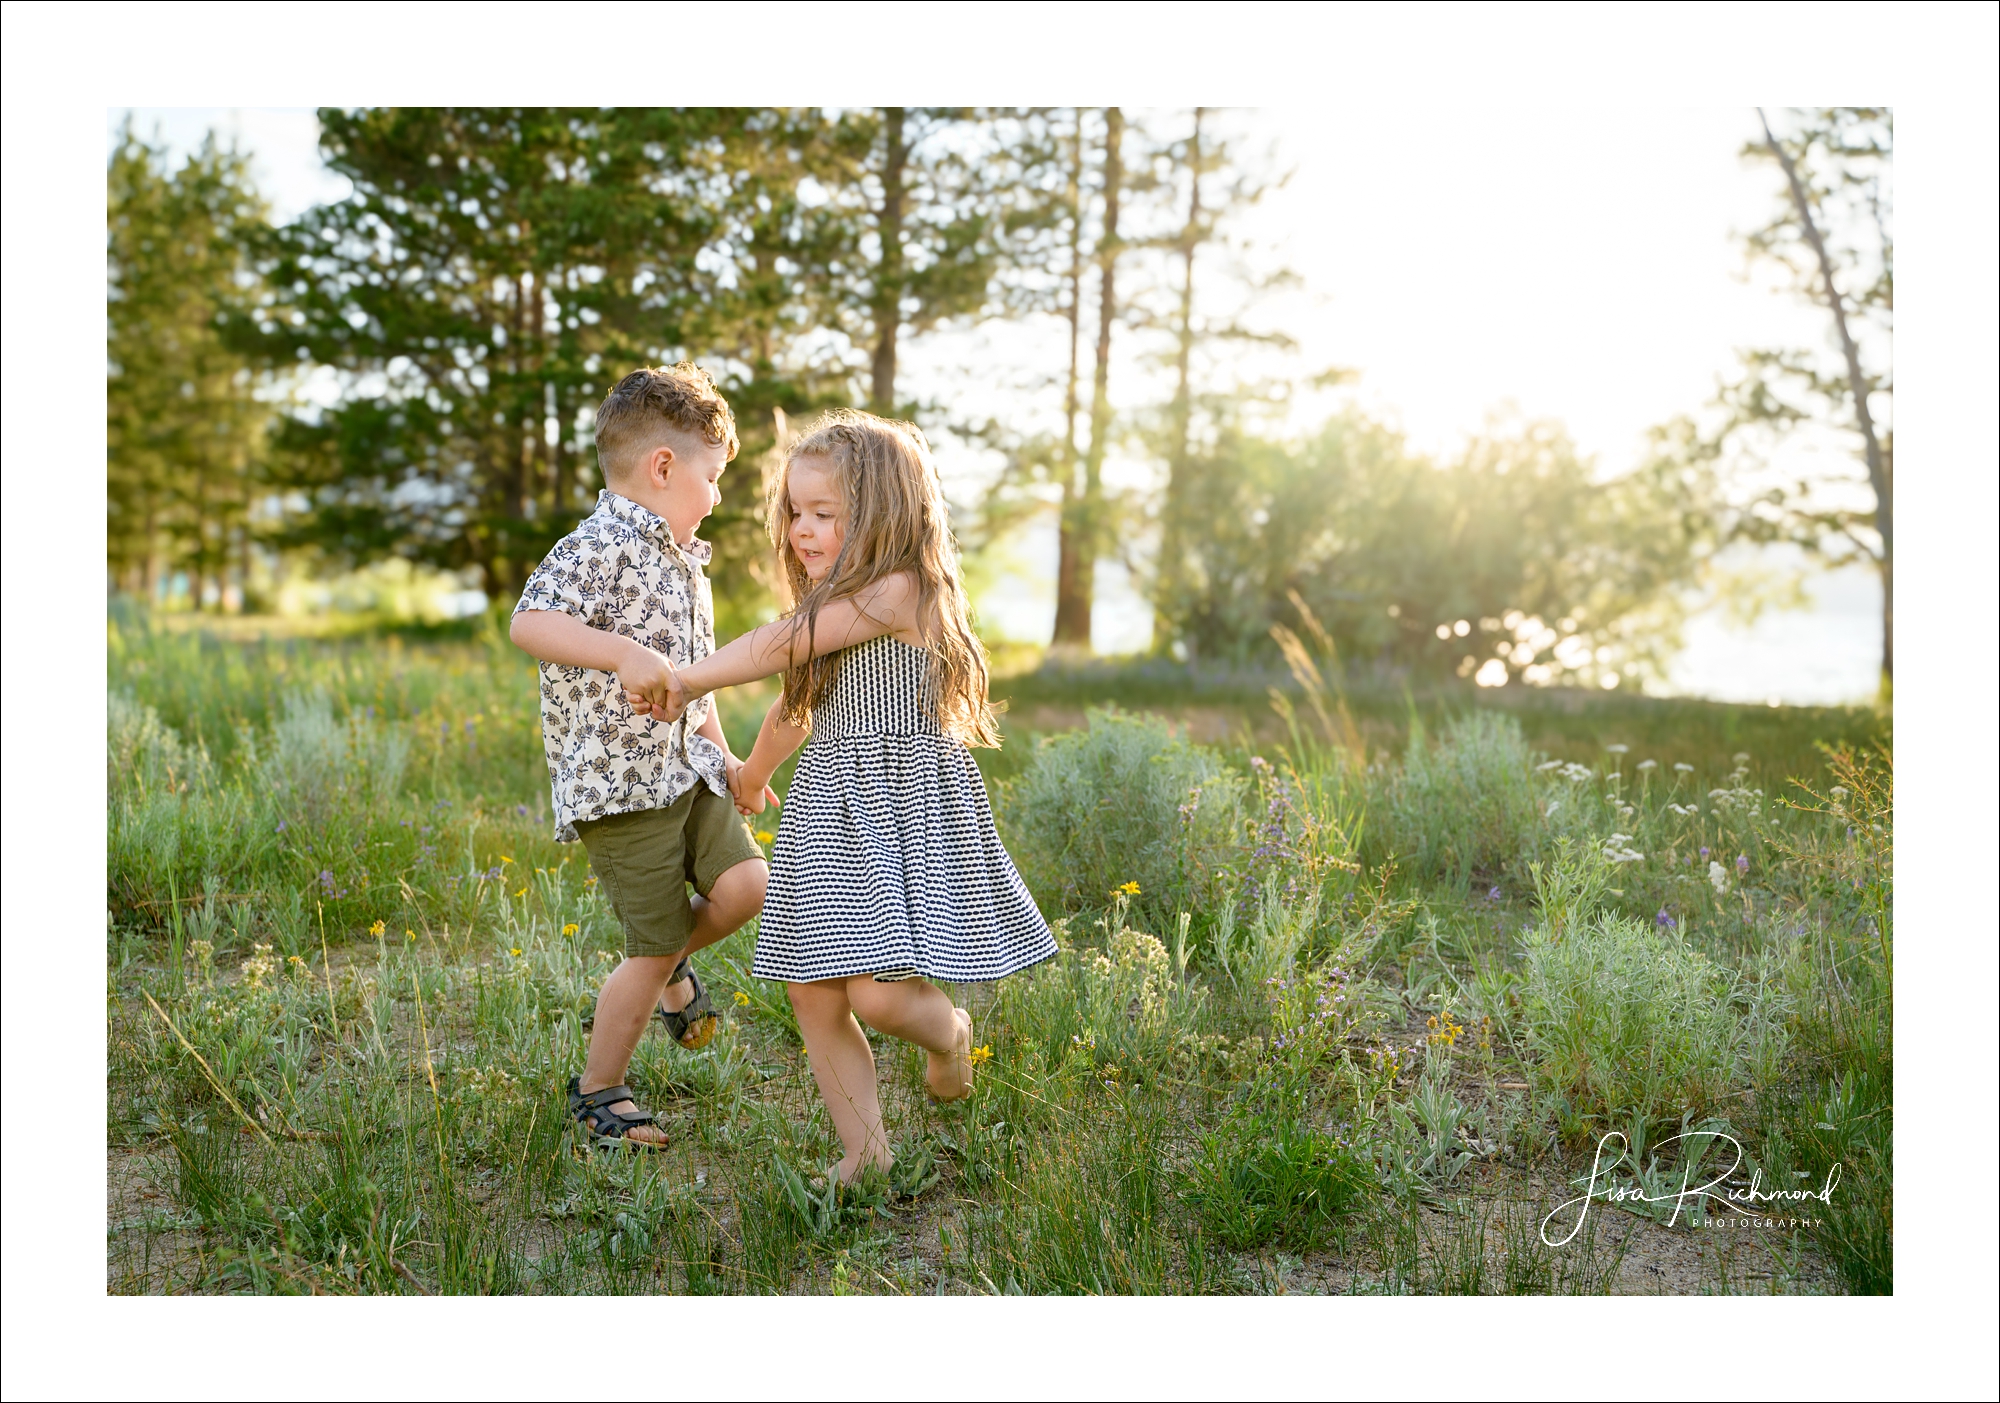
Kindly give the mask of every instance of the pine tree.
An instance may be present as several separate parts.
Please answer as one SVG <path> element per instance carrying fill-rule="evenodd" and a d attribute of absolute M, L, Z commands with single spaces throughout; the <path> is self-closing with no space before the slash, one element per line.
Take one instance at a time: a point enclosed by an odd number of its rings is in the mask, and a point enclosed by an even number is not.
<path fill-rule="evenodd" d="M 1095 243 L 1099 298 L 1090 420 L 1091 437 L 1079 480 L 1067 484 L 1060 528 L 1057 603 L 1052 648 L 1088 653 L 1091 643 L 1095 567 L 1104 530 L 1102 472 L 1111 426 L 1109 371 L 1112 331 L 1119 311 L 1115 271 L 1122 248 L 1119 231 L 1121 187 L 1124 179 L 1122 150 L 1125 125 L 1122 110 L 1113 106 L 1105 109 L 1101 187 L 1101 231 Z"/>
<path fill-rule="evenodd" d="M 184 573 L 194 605 L 240 606 L 251 545 L 249 513 L 269 408 L 259 400 L 252 369 L 219 335 L 218 323 L 239 309 L 254 285 L 245 268 L 244 246 L 265 213 L 250 180 L 247 157 L 210 139 L 180 166 L 170 170 L 167 150 L 137 137 L 128 120 L 111 157 L 108 172 L 107 562 L 115 587 L 154 596 L 172 573 Z"/>

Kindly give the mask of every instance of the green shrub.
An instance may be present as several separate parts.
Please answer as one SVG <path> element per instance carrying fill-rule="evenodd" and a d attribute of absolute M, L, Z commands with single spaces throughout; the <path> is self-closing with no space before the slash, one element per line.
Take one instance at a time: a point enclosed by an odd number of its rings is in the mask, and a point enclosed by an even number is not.
<path fill-rule="evenodd" d="M 1195 1210 L 1205 1229 L 1227 1247 L 1244 1251 L 1275 1242 L 1299 1251 L 1323 1245 L 1335 1232 L 1339 1218 L 1357 1208 L 1376 1182 L 1371 1167 L 1338 1140 L 1293 1129 L 1262 1140 L 1233 1134 L 1204 1136 L 1199 1160 L 1189 1174 L 1181 1197 Z"/>
<path fill-rule="evenodd" d="M 1545 1086 L 1567 1099 L 1572 1132 L 1589 1125 L 1659 1124 L 1702 1115 L 1729 1093 L 1753 1050 L 1769 1061 L 1770 1023 L 1780 1011 L 1776 996 L 1762 988 L 1740 989 L 1730 973 L 1687 943 L 1677 932 L 1595 906 L 1604 878 L 1589 870 L 1603 861 L 1593 853 L 1564 847 L 1550 870 L 1535 870 L 1544 913 L 1542 923 L 1525 937 L 1524 1020 L 1527 1042 Z"/>
<path fill-rule="evenodd" d="M 1393 855 L 1406 872 L 1463 887 L 1476 872 L 1493 873 L 1514 868 L 1537 851 L 1542 818 L 1533 781 L 1534 758 L 1514 717 L 1474 711 L 1450 720 L 1435 743 L 1427 743 L 1416 724 L 1400 771 L 1389 781 L 1373 832 L 1377 858 Z"/>
<path fill-rule="evenodd" d="M 1213 896 L 1219 877 L 1241 850 L 1243 780 L 1212 751 L 1175 736 L 1165 720 L 1108 709 L 1090 711 L 1087 729 L 1047 738 L 1036 748 L 1024 773 L 1004 788 L 1002 811 L 1009 828 L 1008 843 L 1031 889 L 1047 909 L 1069 911 L 1103 908 L 1116 888 L 1136 882 L 1134 910 L 1164 929 L 1179 911 L 1193 909 Z"/>

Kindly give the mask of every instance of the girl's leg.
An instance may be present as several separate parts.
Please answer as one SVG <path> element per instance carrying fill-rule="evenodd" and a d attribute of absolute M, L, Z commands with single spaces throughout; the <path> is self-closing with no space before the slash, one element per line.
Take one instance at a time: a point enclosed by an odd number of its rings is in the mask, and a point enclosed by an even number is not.
<path fill-rule="evenodd" d="M 973 1078 L 970 1056 L 972 1044 L 970 1015 L 962 1008 L 955 1008 L 943 990 L 921 978 L 879 983 L 864 975 L 846 980 L 846 996 L 854 1011 L 871 1026 L 924 1048 L 930 1054 L 926 1080 L 933 1095 L 943 1100 L 956 1100 L 970 1094 Z"/>
<path fill-rule="evenodd" d="M 809 1064 L 847 1154 L 835 1169 L 844 1182 L 865 1166 L 886 1168 L 892 1160 L 881 1115 L 874 1060 L 866 1036 L 854 1020 L 845 981 L 836 979 L 819 982 L 788 984 L 787 989 L 803 1035 Z"/>

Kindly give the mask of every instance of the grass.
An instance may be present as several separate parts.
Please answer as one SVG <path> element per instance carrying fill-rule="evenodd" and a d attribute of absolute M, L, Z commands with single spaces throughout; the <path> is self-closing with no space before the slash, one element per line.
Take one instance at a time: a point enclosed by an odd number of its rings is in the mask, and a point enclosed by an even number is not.
<path fill-rule="evenodd" d="M 1058 929 L 1064 955 L 1029 975 L 963 991 L 992 1056 L 969 1103 L 941 1108 L 923 1097 L 919 1054 L 879 1041 L 893 1175 L 830 1197 L 813 1179 L 840 1151 L 814 1091 L 782 989 L 748 978 L 753 929 L 707 954 L 703 972 L 731 1016 L 700 1055 L 647 1038 L 629 1079 L 678 1140 L 665 1155 L 605 1154 L 580 1145 L 562 1108 L 597 985 L 615 962 L 616 927 L 577 849 L 551 841 L 531 667 L 486 621 L 426 632 L 305 637 L 161 627 L 125 613 L 111 624 L 108 1005 L 112 1187 L 107 1282 L 116 1293 L 1122 1292 L 1592 1293 L 1632 1289 L 1889 1291 L 1892 1287 L 1891 783 L 1884 734 L 1868 715 L 1568 695 L 1376 697 L 1286 686 L 1274 712 L 1267 682 L 1140 668 L 1015 676 L 1008 746 L 980 754 L 1008 841 Z M 1700 1128 L 1726 1128 L 1765 1191 L 1838 1185 L 1828 1198 L 1764 1206 L 1784 1226 L 1724 1233 L 1598 1202 L 1572 1239 L 1552 1247 L 1539 1226 L 1573 1197 L 1602 1136 L 1632 1149 L 1613 1184 L 1657 1187 Z M 725 694 L 724 723 L 746 742 L 764 698 Z"/>

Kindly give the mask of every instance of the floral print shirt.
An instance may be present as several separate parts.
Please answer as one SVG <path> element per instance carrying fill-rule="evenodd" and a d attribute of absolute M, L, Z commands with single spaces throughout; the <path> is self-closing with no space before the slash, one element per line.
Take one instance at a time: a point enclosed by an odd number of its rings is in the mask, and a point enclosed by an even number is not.
<path fill-rule="evenodd" d="M 713 701 L 705 696 L 693 701 L 680 721 L 667 725 L 633 713 L 614 674 L 596 669 L 544 663 L 539 666 L 542 730 L 552 789 L 556 841 L 576 842 L 575 821 L 668 806 L 701 782 L 722 798 L 729 793 L 722 751 L 695 730 L 705 722 Z M 527 581 L 515 611 L 563 611 L 590 625 L 637 641 L 685 668 L 714 650 L 712 598 L 704 570 L 713 548 L 697 539 L 681 547 L 663 519 L 636 503 L 606 489 L 592 515 L 556 544 Z"/>

